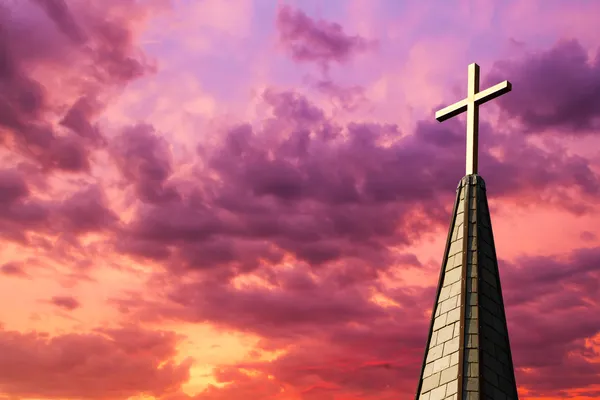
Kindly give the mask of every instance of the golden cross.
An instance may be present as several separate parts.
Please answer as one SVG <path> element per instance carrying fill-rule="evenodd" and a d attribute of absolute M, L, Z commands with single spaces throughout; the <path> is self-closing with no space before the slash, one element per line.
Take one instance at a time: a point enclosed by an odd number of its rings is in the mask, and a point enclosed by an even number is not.
<path fill-rule="evenodd" d="M 466 175 L 477 174 L 478 160 L 478 133 L 479 105 L 484 103 L 511 91 L 512 87 L 510 81 L 505 81 L 491 87 L 483 91 L 479 92 L 479 65 L 473 63 L 468 66 L 468 89 L 467 98 L 462 100 L 436 112 L 435 117 L 439 122 L 445 121 L 467 110 L 467 120 L 466 124 L 467 128 L 466 165 Z"/>

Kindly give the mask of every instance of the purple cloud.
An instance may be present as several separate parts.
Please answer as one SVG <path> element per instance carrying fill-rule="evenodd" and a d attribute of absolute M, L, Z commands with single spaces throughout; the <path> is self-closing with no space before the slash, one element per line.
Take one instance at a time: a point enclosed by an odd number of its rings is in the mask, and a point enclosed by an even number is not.
<path fill-rule="evenodd" d="M 116 245 L 123 252 L 169 261 L 167 265 L 207 270 L 220 266 L 224 276 L 255 269 L 264 264 L 277 263 L 288 253 L 316 267 L 341 261 L 363 265 L 364 271 L 384 270 L 398 260 L 389 250 L 390 246 L 404 247 L 436 227 L 446 225 L 453 192 L 464 164 L 464 126 L 455 120 L 442 125 L 434 122 L 420 122 L 412 135 L 402 135 L 394 125 L 355 123 L 335 126 L 318 107 L 296 93 L 267 90 L 264 97 L 273 113 L 258 129 L 248 124 L 236 125 L 224 133 L 222 142 L 214 146 L 199 145 L 203 166 L 197 169 L 195 179 L 168 183 L 172 166 L 166 146 L 149 127 L 138 126 L 116 141 L 121 153 L 116 155 L 125 177 L 136 186 L 138 195 L 144 202 Z M 587 160 L 560 152 L 550 152 L 529 144 L 519 131 L 496 136 L 489 125 L 482 123 L 482 171 L 497 198 L 528 196 L 577 213 L 586 212 L 581 199 L 598 197 L 598 180 Z M 565 191 L 555 191 L 560 186 L 572 188 L 573 197 L 565 198 Z M 392 137 L 402 137 L 390 145 L 381 144 Z"/>
<path fill-rule="evenodd" d="M 148 125 L 136 125 L 124 129 L 122 133 L 111 142 L 111 153 L 124 178 L 134 185 L 137 196 L 143 201 L 151 203 L 173 200 L 178 198 L 178 194 L 173 188 L 169 186 L 167 181 L 173 170 L 170 151 L 166 140 L 154 131 L 153 127 Z"/>
<path fill-rule="evenodd" d="M 429 320 L 423 311 L 430 307 L 434 287 L 385 289 L 379 279 L 392 268 L 428 268 L 409 255 L 390 251 L 390 247 L 405 248 L 425 233 L 447 225 L 454 189 L 464 165 L 464 126 L 456 120 L 442 124 L 421 121 L 411 135 L 403 135 L 395 125 L 356 123 L 336 125 L 316 106 L 298 93 L 267 90 L 264 97 L 272 115 L 257 125 L 241 124 L 224 131 L 221 143 L 198 146 L 202 161 L 193 180 L 174 182 L 172 187 L 179 195 L 165 202 L 147 202 L 140 206 L 117 245 L 120 251 L 161 261 L 166 269 L 156 278 L 166 296 L 159 303 L 146 303 L 138 298 L 112 299 L 131 318 L 154 321 L 177 319 L 192 323 L 209 322 L 226 328 L 260 335 L 264 349 L 292 349 L 273 362 L 245 362 L 225 372 L 233 375 L 244 369 L 255 369 L 318 396 L 328 392 L 349 396 L 391 396 L 414 390 Z M 501 264 L 511 332 L 520 382 L 538 391 L 566 389 L 565 385 L 544 386 L 535 375 L 526 375 L 525 368 L 556 374 L 555 360 L 565 360 L 587 378 L 576 381 L 587 385 L 597 369 L 587 361 L 569 359 L 569 348 L 583 350 L 581 343 L 597 331 L 591 314 L 598 311 L 580 299 L 582 293 L 594 293 L 600 280 L 594 269 L 594 257 L 575 253 L 563 263 L 522 258 L 516 266 Z M 588 160 L 559 151 L 550 151 L 531 145 L 519 130 L 496 134 L 490 125 L 482 121 L 482 172 L 497 199 L 526 197 L 572 211 L 570 201 L 556 188 L 568 188 L 580 198 L 597 198 L 599 181 Z M 169 156 L 152 146 L 139 147 L 140 165 L 153 164 L 162 184 L 170 175 Z M 245 393 L 249 386 L 264 384 L 262 376 L 237 381 L 226 389 L 210 388 L 197 399 L 224 398 L 232 393 Z M 231 279 L 250 272 L 264 280 L 270 287 L 236 287 Z M 401 307 L 384 308 L 370 300 L 373 286 Z M 561 313 L 576 310 L 576 329 L 558 328 Z M 548 353 L 530 350 L 533 330 L 536 342 L 548 342 Z M 200 272 L 195 280 L 180 281 L 176 278 L 192 269 Z M 549 285 L 562 280 L 569 281 L 569 289 L 550 290 Z M 295 261 L 287 269 L 277 267 L 290 254 Z M 545 309 L 556 310 L 556 318 L 543 313 Z M 132 174 L 138 181 L 143 174 Z"/>
<path fill-rule="evenodd" d="M 89 10 L 84 7 L 71 7 L 61 0 L 38 0 L 24 7 L 39 7 L 44 13 L 35 13 L 31 9 L 32 18 L 24 19 L 4 8 L 0 8 L 0 24 L 4 27 L 0 33 L 0 51 L 4 56 L 0 74 L 0 128 L 2 144 L 40 164 L 48 171 L 57 170 L 72 172 L 88 172 L 90 167 L 90 153 L 105 142 L 93 120 L 104 107 L 96 98 L 116 85 L 121 86 L 155 69 L 134 45 L 132 34 L 133 24 L 125 19 L 116 19 L 107 13 L 114 4 L 109 4 L 102 9 Z M 49 82 L 44 81 L 44 75 L 33 75 L 33 71 L 51 68 L 52 74 L 61 69 L 74 72 L 79 79 L 64 79 L 70 86 L 65 92 L 78 93 L 80 97 L 76 99 L 67 98 L 60 93 L 48 93 Z M 121 10 L 134 14 L 139 7 L 131 3 Z M 56 118 L 60 120 L 60 124 L 55 123 Z"/>
<path fill-rule="evenodd" d="M 300 62 L 315 62 L 326 68 L 330 62 L 344 63 L 356 54 L 374 49 L 375 43 L 358 36 L 351 36 L 345 33 L 339 24 L 320 20 L 316 21 L 307 16 L 303 11 L 286 6 L 279 7 L 276 22 L 280 40 L 289 52 L 294 60 Z"/>
<path fill-rule="evenodd" d="M 94 185 L 82 188 L 63 199 L 58 199 L 54 201 L 42 200 L 30 191 L 27 173 L 16 169 L 0 171 L 0 229 L 4 238 L 34 246 L 47 247 L 39 237 L 37 242 L 32 241 L 31 233 L 41 233 L 55 235 L 75 240 L 77 235 L 90 232 L 98 232 L 116 228 L 119 219 L 107 204 L 103 190 L 98 186 Z"/>
<path fill-rule="evenodd" d="M 368 103 L 363 87 L 357 86 L 343 87 L 330 80 L 318 80 L 314 85 L 318 91 L 326 95 L 337 105 L 341 108 L 347 111 L 356 111 L 360 106 Z"/>
<path fill-rule="evenodd" d="M 514 263 L 501 262 L 501 269 L 505 302 L 508 308 L 509 327 L 515 362 L 519 369 L 517 376 L 519 382 L 534 390 L 535 395 L 578 387 L 582 388 L 596 383 L 600 369 L 598 365 L 585 358 L 586 353 L 592 355 L 596 350 L 586 342 L 600 333 L 600 325 L 595 317 L 600 311 L 600 303 L 595 295 L 600 288 L 600 248 L 578 249 L 560 258 L 543 256 L 525 257 Z M 538 343 L 545 343 L 542 348 Z M 531 368 L 530 373 L 525 370 Z"/>
<path fill-rule="evenodd" d="M 496 101 L 508 115 L 518 118 L 524 125 L 528 132 L 535 133 L 553 128 L 562 130 L 564 134 L 577 135 L 596 130 L 600 127 L 598 119 L 600 115 L 600 56 L 590 60 L 586 51 L 577 40 L 562 40 L 549 50 L 530 54 L 526 57 L 517 61 L 509 61 L 497 62 L 489 78 L 490 82 L 497 81 L 499 77 L 510 80 L 515 88 L 510 96 L 501 97 Z"/>

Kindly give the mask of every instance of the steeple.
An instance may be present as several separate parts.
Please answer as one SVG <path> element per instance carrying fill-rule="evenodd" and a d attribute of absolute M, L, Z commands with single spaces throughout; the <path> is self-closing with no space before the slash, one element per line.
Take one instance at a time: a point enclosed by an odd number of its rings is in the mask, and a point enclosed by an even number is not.
<path fill-rule="evenodd" d="M 437 112 L 436 119 L 443 121 L 467 110 L 467 151 L 466 174 L 459 183 L 443 259 L 421 373 L 415 400 L 517 400 L 518 398 L 497 260 L 484 180 L 477 174 L 478 106 L 487 101 L 511 90 L 511 84 L 506 81 L 479 93 L 479 67 L 472 63 L 469 67 L 469 81 L 467 98 Z"/>
<path fill-rule="evenodd" d="M 518 400 L 497 261 L 484 180 L 479 175 L 467 175 L 459 183 L 434 305 L 432 318 L 416 400 L 478 400 Z"/>

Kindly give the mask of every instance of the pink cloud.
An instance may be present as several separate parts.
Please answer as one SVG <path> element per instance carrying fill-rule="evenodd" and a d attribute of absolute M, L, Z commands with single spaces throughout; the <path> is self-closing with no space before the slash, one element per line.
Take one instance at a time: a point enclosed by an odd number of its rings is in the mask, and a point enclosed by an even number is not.
<path fill-rule="evenodd" d="M 97 115 L 100 110 L 100 105 L 91 98 L 80 97 L 73 105 L 64 116 L 60 123 L 64 126 L 75 132 L 80 136 L 98 144 L 105 142 L 98 128 L 91 122 Z"/>
<path fill-rule="evenodd" d="M 463 166 L 464 127 L 455 120 L 442 125 L 435 122 L 420 122 L 413 134 L 405 136 L 391 145 L 383 145 L 384 140 L 402 135 L 394 125 L 353 123 L 342 126 L 333 124 L 321 109 L 297 93 L 267 90 L 263 98 L 273 114 L 258 128 L 245 123 L 224 131 L 220 144 L 199 146 L 203 168 L 199 167 L 193 180 L 182 178 L 167 184 L 171 173 L 170 155 L 149 127 L 137 127 L 117 146 L 122 152 L 121 168 L 138 188 L 138 195 L 143 202 L 115 245 L 121 251 L 166 261 L 174 267 L 208 270 L 218 267 L 223 274 L 254 270 L 264 264 L 279 263 L 287 253 L 316 267 L 339 261 L 364 265 L 367 271 L 385 269 L 397 262 L 388 246 L 408 246 L 426 233 L 445 225 L 457 175 Z M 528 143 L 520 131 L 494 136 L 492 126 L 482 123 L 482 132 L 486 145 L 482 150 L 482 168 L 498 199 L 525 197 L 543 200 L 579 214 L 590 210 L 574 197 L 555 191 L 556 187 L 568 187 L 586 198 L 595 198 L 598 193 L 598 179 L 585 158 L 544 150 Z M 501 158 L 491 148 L 500 149 Z"/>
<path fill-rule="evenodd" d="M 205 324 L 229 332 L 239 332 L 260 338 L 251 358 L 215 366 L 212 376 L 223 387 L 211 386 L 193 397 L 180 390 L 190 375 L 191 361 L 175 362 L 178 336 L 135 326 L 55 336 L 0 330 L 0 385 L 9 397 L 120 399 L 144 394 L 171 400 L 194 399 L 342 399 L 383 400 L 413 397 L 424 347 L 434 282 L 389 283 L 394 273 L 412 271 L 422 279 L 438 271 L 411 249 L 429 235 L 446 229 L 454 191 L 464 165 L 464 125 L 458 121 L 416 121 L 414 130 L 403 132 L 396 125 L 352 115 L 343 123 L 296 89 L 266 89 L 261 98 L 267 117 L 257 121 L 234 121 L 199 132 L 196 159 L 184 169 L 171 154 L 172 138 L 146 122 L 115 129 L 116 135 L 105 135 L 96 121 L 115 90 L 154 70 L 135 39 L 139 24 L 151 11 L 134 1 L 109 1 L 96 10 L 87 2 L 38 0 L 32 20 L 0 10 L 0 47 L 8 54 L 5 68 L 0 70 L 0 128 L 8 150 L 21 152 L 29 161 L 0 170 L 0 230 L 7 239 L 27 246 L 27 251 L 44 251 L 76 273 L 96 265 L 95 255 L 109 258 L 108 246 L 146 268 L 149 292 L 109 299 L 128 320 L 152 324 L 170 323 Z M 592 217 L 598 198 L 598 179 L 592 161 L 561 148 L 545 149 L 530 142 L 525 134 L 541 128 L 568 128 L 576 133 L 595 126 L 596 111 L 584 104 L 597 104 L 587 88 L 596 88 L 597 65 L 590 62 L 577 42 L 564 42 L 545 52 L 509 62 L 498 62 L 490 80 L 510 79 L 518 90 L 497 101 L 507 117 L 521 120 L 523 127 L 499 126 L 481 119 L 481 169 L 495 202 L 537 205 Z M 561 256 L 524 256 L 500 263 L 518 380 L 532 395 L 541 396 L 592 387 L 598 374 L 596 345 L 589 342 L 599 334 L 597 293 L 600 283 L 595 231 L 581 234 L 590 247 Z M 339 24 L 315 20 L 288 6 L 278 8 L 277 25 L 280 40 L 295 61 L 326 65 L 345 62 L 374 46 L 368 39 L 347 34 Z M 86 179 L 68 182 L 59 197 L 51 191 L 67 172 L 96 172 L 94 155 L 105 150 L 115 164 L 119 182 L 132 188 L 126 214 L 115 214 L 103 175 L 81 174 Z M 360 86 L 343 87 L 327 77 L 315 87 L 350 111 L 367 96 Z M 70 311 L 80 308 L 80 297 L 53 296 L 54 290 L 43 298 L 55 306 Z M 1 276 L 28 277 L 24 262 L 2 262 Z M 102 243 L 82 246 L 89 233 L 103 235 Z M 69 255 L 69 249 L 85 247 L 85 261 Z M 278 350 L 279 356 L 266 360 L 255 354 Z M 386 298 L 391 307 L 373 300 L 373 292 Z M 262 284 L 239 284 L 250 277 Z M 567 84 L 547 85 L 551 78 Z"/>
<path fill-rule="evenodd" d="M 75 298 L 71 296 L 54 296 L 50 299 L 50 303 L 58 307 L 68 311 L 72 311 L 75 310 L 81 306 L 80 302 Z"/>
<path fill-rule="evenodd" d="M 215 371 L 216 378 L 222 381 L 231 381 L 232 385 L 222 389 L 210 388 L 199 395 L 198 399 L 226 398 L 234 393 L 248 393 L 249 399 L 254 399 L 283 387 L 306 394 L 310 398 L 324 391 L 345 398 L 381 399 L 413 391 L 428 319 L 420 311 L 429 305 L 433 292 L 429 289 L 401 288 L 388 293 L 402 304 L 402 309 L 386 310 L 368 300 L 368 285 L 373 283 L 372 278 L 358 279 L 348 285 L 342 270 L 337 273 L 323 270 L 318 272 L 319 281 L 311 280 L 303 268 L 297 267 L 291 270 L 271 272 L 271 281 L 275 289 L 257 287 L 237 289 L 230 285 L 216 284 L 210 281 L 175 286 L 169 289 L 171 303 L 144 310 L 145 319 L 180 318 L 195 322 L 208 321 L 226 328 L 259 334 L 263 339 L 260 344 L 263 349 L 278 348 L 287 350 L 285 354 L 270 362 L 246 362 L 227 368 L 225 375 L 222 370 Z M 251 378 L 239 372 L 248 370 L 262 374 Z M 271 381 L 264 378 L 268 375 L 275 378 Z"/>
<path fill-rule="evenodd" d="M 315 83 L 315 88 L 320 92 L 330 97 L 329 98 L 343 109 L 347 111 L 352 111 L 356 110 L 361 106 L 369 103 L 366 97 L 364 88 L 356 85 L 348 87 L 341 86 L 330 80 L 320 80 Z"/>
<path fill-rule="evenodd" d="M 64 237 L 92 232 L 100 232 L 117 226 L 118 218 L 108 206 L 102 189 L 96 185 L 85 186 L 78 191 L 69 194 L 66 198 L 53 201 L 49 200 L 43 200 L 30 191 L 30 186 L 26 181 L 26 174 L 18 170 L 12 169 L 0 171 L 0 186 L 2 194 L 0 198 L 1 209 L 0 214 L 0 225 L 4 238 L 42 248 L 47 245 L 42 242 L 36 242 L 32 240 L 30 233 L 60 234 Z"/>
<path fill-rule="evenodd" d="M 351 36 L 345 33 L 339 24 L 321 20 L 316 21 L 307 16 L 303 11 L 286 5 L 279 8 L 276 21 L 280 40 L 289 52 L 294 60 L 300 62 L 315 62 L 324 67 L 334 61 L 340 63 L 345 62 L 356 54 L 374 49 L 375 43 L 357 35 Z"/>
<path fill-rule="evenodd" d="M 15 262 L 9 262 L 0 266 L 0 273 L 6 276 L 10 276 L 24 278 L 31 278 L 26 272 L 22 264 Z"/>
<path fill-rule="evenodd" d="M 401 306 L 392 308 L 383 308 L 369 300 L 368 287 L 378 282 L 372 278 L 354 280 L 349 286 L 341 278 L 344 270 L 322 269 L 314 271 L 317 278 L 310 278 L 305 269 L 297 266 L 291 269 L 270 271 L 264 275 L 274 287 L 238 287 L 209 280 L 184 283 L 171 282 L 173 286 L 168 287 L 169 298 L 160 305 L 129 302 L 130 310 L 145 319 L 157 320 L 177 318 L 193 322 L 209 321 L 225 328 L 259 334 L 263 339 L 260 344 L 263 349 L 277 348 L 286 350 L 284 354 L 272 361 L 243 362 L 214 372 L 219 381 L 234 383 L 223 388 L 211 387 L 195 398 L 200 399 L 225 398 L 233 393 L 247 393 L 250 399 L 257 399 L 268 390 L 291 388 L 303 393 L 327 393 L 345 398 L 386 399 L 403 394 L 402 398 L 408 398 L 414 388 L 425 339 L 428 317 L 422 312 L 430 306 L 434 287 L 420 288 L 406 286 L 390 289 L 378 285 L 380 291 Z M 501 260 L 504 293 L 518 382 L 533 395 L 539 396 L 593 385 L 600 370 L 591 358 L 597 350 L 586 343 L 588 339 L 600 334 L 600 327 L 594 318 L 600 305 L 593 295 L 600 285 L 599 250 L 595 248 L 578 250 L 556 260 L 548 257 L 523 257 L 511 263 Z M 259 375 L 247 376 L 240 371 L 258 371 Z"/>
<path fill-rule="evenodd" d="M 109 209 L 102 189 L 98 186 L 90 186 L 74 193 L 58 206 L 55 211 L 56 219 L 55 226 L 67 232 L 80 233 L 100 231 L 107 229 L 114 225 L 119 219 L 117 215 Z"/>
<path fill-rule="evenodd" d="M 448 210 L 439 204 L 450 204 L 456 173 L 462 169 L 463 125 L 453 120 L 444 125 L 421 121 L 414 132 L 389 145 L 380 144 L 387 138 L 401 136 L 394 125 L 352 123 L 336 127 L 314 103 L 296 93 L 268 90 L 263 98 L 273 114 L 257 127 L 245 123 L 225 131 L 221 144 L 199 146 L 204 168 L 197 169 L 195 183 L 183 180 L 173 185 L 180 195 L 162 203 L 146 201 L 128 227 L 126 239 L 119 242 L 119 250 L 136 255 L 143 254 L 164 262 L 166 278 L 159 281 L 167 296 L 158 303 L 147 303 L 132 299 L 114 299 L 117 304 L 126 305 L 130 316 L 153 322 L 176 319 L 190 323 L 212 323 L 227 329 L 258 334 L 265 349 L 287 349 L 287 353 L 274 361 L 239 364 L 235 367 L 274 376 L 277 383 L 320 396 L 330 393 L 351 398 L 383 399 L 414 390 L 428 318 L 422 311 L 429 308 L 434 289 L 407 287 L 387 289 L 380 278 L 393 267 L 415 266 L 414 257 L 396 256 L 389 246 L 409 246 L 424 233 L 446 224 Z M 544 196 L 563 208 L 562 198 L 553 198 L 557 187 L 573 188 L 589 199 L 597 197 L 598 180 L 586 159 L 540 148 L 528 143 L 520 131 L 495 134 L 492 126 L 483 122 L 481 135 L 487 137 L 481 164 L 496 199 Z M 519 371 L 531 368 L 553 372 L 551 356 L 536 363 L 538 355 L 521 349 L 529 346 L 525 332 L 537 325 L 534 307 L 521 309 L 520 302 L 537 301 L 536 294 L 551 292 L 545 283 L 562 279 L 562 271 L 583 263 L 575 254 L 571 262 L 545 269 L 531 269 L 523 258 L 524 269 L 540 274 L 531 280 L 512 264 L 502 267 L 508 274 L 506 297 L 511 327 Z M 543 340 L 556 341 L 554 357 L 566 357 L 572 345 L 598 332 L 583 321 L 571 334 L 550 339 L 552 330 L 542 328 Z M 219 398 L 249 390 L 276 390 L 268 379 L 245 377 L 230 387 L 209 389 L 197 398 Z M 599 280 L 590 263 L 586 278 L 571 282 L 575 286 L 560 299 L 562 306 L 582 307 L 576 296 L 593 289 Z M 271 287 L 235 287 L 233 277 L 250 273 L 261 278 Z M 370 301 L 371 284 L 402 307 L 387 309 Z M 151 146 L 139 155 L 145 164 L 167 165 L 168 154 L 158 157 Z M 175 278 L 187 270 L 201 271 L 200 278 L 184 283 Z M 523 372 L 523 383 L 532 390 L 550 390 Z M 290 253 L 296 261 L 291 269 L 281 270 L 277 266 Z M 427 222 L 409 217 L 425 208 L 431 213 Z M 587 305 L 581 315 L 596 312 L 594 306 Z M 488 149 L 501 149 L 502 158 Z M 585 368 L 595 371 L 587 361 Z"/>
<path fill-rule="evenodd" d="M 591 294 L 597 292 L 600 286 L 600 253 L 598 248 L 575 250 L 561 258 L 540 256 L 522 258 L 516 263 L 503 262 L 503 282 L 504 298 L 509 308 L 508 315 L 515 362 L 524 372 L 517 371 L 518 382 L 535 391 L 537 395 L 578 387 L 584 387 L 594 384 L 600 370 L 597 363 L 592 362 L 588 357 L 597 354 L 598 349 L 587 345 L 586 340 L 600 334 L 600 326 L 594 317 L 600 310 L 600 302 Z M 536 343 L 545 343 L 542 348 Z"/>
<path fill-rule="evenodd" d="M 592 233 L 594 232 L 587 231 L 583 231 L 580 236 L 581 239 L 585 241 L 589 241 L 592 242 L 596 240 L 597 238 L 596 234 Z"/>
<path fill-rule="evenodd" d="M 111 142 L 111 153 L 124 178 L 134 185 L 137 196 L 142 200 L 150 203 L 166 201 L 177 199 L 178 193 L 166 183 L 173 171 L 173 167 L 168 142 L 155 131 L 151 125 L 137 125 L 124 129 L 122 133 Z"/>
<path fill-rule="evenodd" d="M 5 394 L 22 397 L 38 397 L 58 399 L 73 398 L 105 399 L 126 398 L 142 393 L 157 396 L 164 395 L 175 390 L 188 379 L 190 360 L 179 364 L 172 361 L 178 337 L 172 333 L 146 330 L 131 326 L 117 329 L 103 329 L 87 334 L 67 334 L 52 337 L 43 333 L 22 333 L 0 329 L 0 352 L 4 355 L 0 361 L 0 384 Z"/>
<path fill-rule="evenodd" d="M 111 3 L 100 8 L 88 9 L 78 2 L 68 4 L 61 0 L 39 0 L 34 2 L 43 12 L 39 12 L 34 5 L 25 4 L 23 12 L 31 14 L 32 19 L 4 8 L 0 9 L 0 21 L 4 28 L 0 34 L 0 47 L 5 55 L 3 68 L 0 72 L 0 82 L 3 88 L 0 98 L 0 125 L 4 146 L 12 144 L 10 148 L 39 163 L 48 170 L 56 169 L 73 172 L 88 171 L 90 167 L 90 152 L 103 143 L 101 135 L 93 120 L 103 108 L 102 102 L 96 100 L 118 85 L 123 85 L 153 70 L 152 66 L 133 42 L 133 32 L 140 15 L 140 7 L 131 2 L 123 3 Z M 57 117 L 61 118 L 63 129 L 52 121 Z M 123 18 L 115 17 L 117 8 L 124 13 Z"/>
<path fill-rule="evenodd" d="M 55 23 L 62 33 L 74 42 L 80 43 L 86 40 L 86 36 L 75 20 L 64 0 L 35 0 L 34 2 L 38 4 L 47 14 L 50 19 Z"/>

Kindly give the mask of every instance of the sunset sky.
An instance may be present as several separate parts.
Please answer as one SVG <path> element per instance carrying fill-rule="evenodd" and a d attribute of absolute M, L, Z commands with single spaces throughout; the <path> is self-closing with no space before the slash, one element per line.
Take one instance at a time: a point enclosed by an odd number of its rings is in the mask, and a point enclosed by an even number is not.
<path fill-rule="evenodd" d="M 520 399 L 599 399 L 600 391 L 600 1 L 594 0 L 280 0 L 0 0 L 0 400 L 36 399 L 87 400 L 406 400 L 414 398 L 456 186 L 464 172 L 465 146 L 464 116 L 438 124 L 433 112 L 466 96 L 468 63 L 481 65 L 482 89 L 508 79 L 514 91 L 481 107 L 480 172 L 487 184 Z"/>

